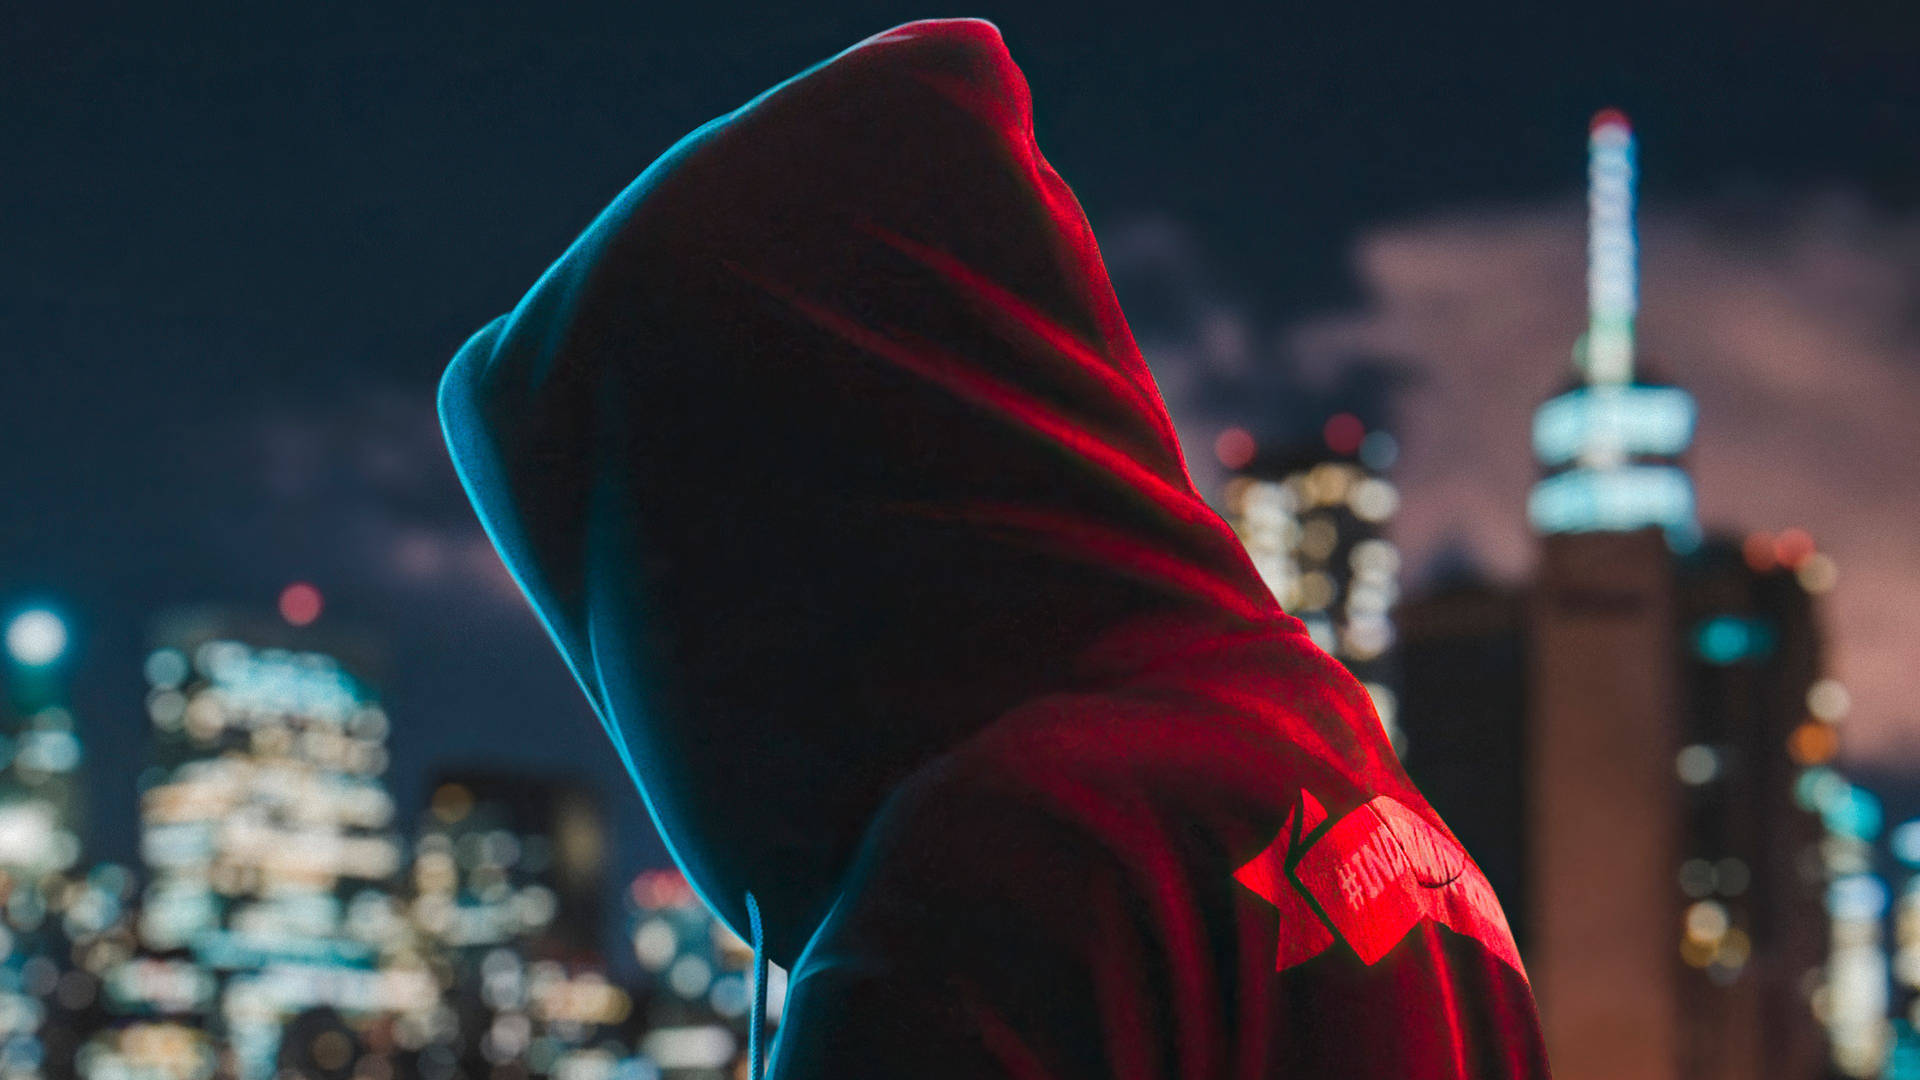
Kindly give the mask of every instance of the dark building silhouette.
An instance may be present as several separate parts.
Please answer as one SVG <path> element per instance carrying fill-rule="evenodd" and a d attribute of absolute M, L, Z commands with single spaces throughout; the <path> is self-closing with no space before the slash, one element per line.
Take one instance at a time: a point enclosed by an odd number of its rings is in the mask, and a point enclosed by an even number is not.
<path fill-rule="evenodd" d="M 1856 794 L 1825 767 L 1836 747 L 1835 715 L 1822 716 L 1822 646 L 1814 607 L 1819 577 L 1779 564 L 1757 571 L 1731 541 L 1711 540 L 1684 556 L 1671 552 L 1662 530 L 1596 532 L 1545 538 L 1539 578 L 1527 588 L 1506 587 L 1465 575 L 1446 580 L 1395 609 L 1403 724 L 1418 753 L 1408 769 L 1488 876 L 1510 917 L 1557 1045 L 1556 1075 L 1599 1075 L 1602 1068 L 1687 1078 L 1826 1076 L 1829 1043 L 1812 1006 L 1817 997 L 1844 1014 L 1849 999 L 1865 999 L 1868 1027 L 1881 1016 L 1869 992 L 1838 985 L 1876 977 L 1827 970 L 1832 921 L 1822 900 L 1831 878 L 1860 878 L 1870 867 L 1844 864 L 1861 839 L 1833 833 L 1822 820 L 1820 787 L 1839 785 L 1843 802 Z M 1641 1034 L 1630 1041 L 1610 1036 L 1631 1026 Z"/>
<path fill-rule="evenodd" d="M 1419 752 L 1408 759 L 1408 771 L 1484 872 L 1501 901 L 1523 956 L 1528 952 L 1525 804 L 1527 654 L 1524 592 L 1473 576 L 1460 574 L 1398 607 L 1394 614 L 1400 642 L 1398 655 L 1403 729 Z"/>
<path fill-rule="evenodd" d="M 1678 592 L 1686 723 L 1676 765 L 1683 787 L 1683 844 L 1680 882 L 1689 905 L 1681 948 L 1688 1013 L 1687 1075 L 1700 1077 L 1817 1076 L 1825 1066 L 1825 1041 L 1808 1008 L 1811 993 L 1820 985 L 1829 942 L 1823 888 L 1827 871 L 1820 848 L 1826 831 L 1819 817 L 1795 801 L 1802 770 L 1826 764 L 1838 744 L 1830 719 L 1810 714 L 1823 651 L 1806 575 L 1779 566 L 1757 571 L 1733 543 L 1710 543 L 1682 562 Z"/>
<path fill-rule="evenodd" d="M 1672 556 L 1661 531 L 1646 529 L 1629 533 L 1587 532 L 1544 537 L 1539 570 L 1528 604 L 1527 880 L 1530 969 L 1556 1074 L 1568 1079 L 1632 1076 L 1649 1080 L 1694 1080 L 1681 1070 L 1684 1022 L 1677 941 L 1683 908 L 1675 874 L 1681 861 L 1681 795 L 1674 767 L 1684 725 Z"/>
<path fill-rule="evenodd" d="M 587 786 L 558 778 L 494 769 L 451 769 L 434 774 L 421 851 L 443 851 L 454 876 L 450 881 L 463 923 L 453 931 L 456 947 L 483 947 L 515 942 L 533 958 L 597 963 L 601 952 L 608 850 L 607 825 L 596 798 Z"/>

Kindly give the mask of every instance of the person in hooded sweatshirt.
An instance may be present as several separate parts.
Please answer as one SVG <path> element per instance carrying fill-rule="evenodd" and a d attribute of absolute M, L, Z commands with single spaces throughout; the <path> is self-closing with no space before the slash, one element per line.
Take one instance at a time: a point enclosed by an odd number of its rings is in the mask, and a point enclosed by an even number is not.
<path fill-rule="evenodd" d="M 438 401 L 452 458 L 483 523 L 564 656 L 689 880 L 717 915 L 791 973 L 783 1023 L 768 1069 L 777 1078 L 1352 1079 L 1546 1077 L 1547 1068 L 1526 973 L 1487 882 L 1399 767 L 1366 694 L 1276 603 L 1232 533 L 1194 490 L 1167 415 L 1117 304 L 1086 218 L 1034 143 L 1027 85 L 989 22 L 913 22 L 865 40 L 695 131 L 644 171 L 506 314 L 475 333 L 446 370 Z"/>

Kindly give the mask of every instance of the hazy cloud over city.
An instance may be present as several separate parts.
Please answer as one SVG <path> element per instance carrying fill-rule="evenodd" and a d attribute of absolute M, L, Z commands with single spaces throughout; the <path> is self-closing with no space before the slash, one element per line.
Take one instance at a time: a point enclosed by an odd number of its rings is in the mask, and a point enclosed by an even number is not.
<path fill-rule="evenodd" d="M 1920 516 L 1913 464 L 1920 454 L 1920 216 L 1882 212 L 1843 190 L 1652 205 L 1643 212 L 1641 354 L 1655 376 L 1678 382 L 1698 396 L 1701 424 L 1690 458 L 1705 526 L 1740 533 L 1803 526 L 1839 566 L 1838 583 L 1825 600 L 1832 669 L 1853 692 L 1842 753 L 1858 763 L 1920 763 L 1920 729 L 1911 705 L 1920 648 L 1920 543 L 1911 526 Z M 1219 474 L 1208 447 L 1221 426 L 1258 427 L 1275 394 L 1324 394 L 1358 358 L 1401 374 L 1410 390 L 1392 400 L 1401 453 L 1394 472 L 1404 497 L 1393 531 L 1407 554 L 1411 587 L 1441 553 L 1466 552 L 1493 576 L 1515 581 L 1528 573 L 1533 549 L 1523 511 L 1534 468 L 1527 443 L 1531 412 L 1570 377 L 1570 349 L 1586 320 L 1584 205 L 1568 199 L 1440 213 L 1365 231 L 1351 249 L 1361 302 L 1271 328 L 1208 296 L 1200 259 L 1163 227 L 1144 231 L 1189 287 L 1176 309 L 1190 318 L 1139 326 L 1202 482 Z"/>

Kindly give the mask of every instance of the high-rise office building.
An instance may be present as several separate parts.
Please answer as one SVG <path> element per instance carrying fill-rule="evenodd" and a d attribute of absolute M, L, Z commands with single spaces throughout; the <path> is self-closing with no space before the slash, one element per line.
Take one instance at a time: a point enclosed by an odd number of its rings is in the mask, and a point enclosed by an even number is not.
<path fill-rule="evenodd" d="M 601 958 L 601 889 L 606 881 L 607 839 L 601 811 L 584 786 L 517 772 L 465 769 L 440 772 L 434 780 L 412 867 L 411 921 L 420 931 L 438 983 L 439 1010 L 431 1026 L 411 1025 L 402 1035 L 426 1070 L 481 1076 L 509 1066 L 537 1076 L 604 1075 L 634 1059 L 631 1048 L 641 1021 L 630 989 L 613 983 Z"/>
<path fill-rule="evenodd" d="M 1879 828 L 1878 803 L 1829 767 L 1846 707 L 1844 688 L 1822 672 L 1815 603 L 1835 571 L 1796 530 L 1734 542 L 1710 539 L 1685 557 L 1670 554 L 1659 531 L 1551 540 L 1541 587 L 1517 590 L 1463 575 L 1444 580 L 1396 610 L 1404 723 L 1421 752 L 1408 764 L 1412 775 L 1484 870 L 1506 908 L 1531 970 L 1561 1075 L 1600 1075 L 1645 1048 L 1584 1044 L 1566 1034 L 1569 1015 L 1603 1025 L 1665 1024 L 1666 1049 L 1636 1066 L 1686 1078 L 1824 1077 L 1828 1058 L 1845 1075 L 1873 1075 L 1887 1050 L 1888 960 L 1881 923 L 1889 897 L 1873 873 L 1871 842 Z M 1920 901 L 1895 901 L 1895 943 L 1920 942 Z M 1609 977 L 1635 991 L 1615 1002 L 1595 982 Z M 1892 970 L 1920 972 L 1920 946 Z M 1553 563 L 1585 554 L 1586 564 Z"/>
<path fill-rule="evenodd" d="M 1822 858 L 1823 821 L 1795 796 L 1804 769 L 1824 766 L 1838 748 L 1833 716 L 1819 717 L 1807 703 L 1820 697 L 1823 648 L 1815 614 L 1813 575 L 1776 562 L 1756 565 L 1750 550 L 1728 541 L 1710 541 L 1679 562 L 1678 589 L 1685 721 L 1674 764 L 1682 799 L 1680 885 L 1685 905 L 1679 944 L 1687 1011 L 1686 1075 L 1706 1077 L 1819 1076 L 1828 1053 L 1813 1007 L 1813 994 L 1824 984 L 1830 926 L 1823 901 L 1828 871 Z M 1810 544 L 1802 553 L 1791 540 L 1783 546 L 1802 571 L 1817 565 Z"/>
<path fill-rule="evenodd" d="M 1683 910 L 1673 876 L 1680 862 L 1679 795 L 1672 771 L 1682 726 L 1675 587 L 1670 546 L 1686 546 L 1696 531 L 1691 484 L 1675 462 L 1692 437 L 1691 400 L 1672 388 L 1642 387 L 1635 380 L 1633 328 L 1637 302 L 1633 135 L 1623 115 L 1609 111 L 1597 115 L 1589 132 L 1589 329 L 1575 349 L 1577 384 L 1543 405 L 1534 421 L 1534 451 L 1546 475 L 1529 498 L 1529 516 L 1543 543 L 1529 610 L 1528 883 L 1529 962 L 1550 1052 L 1567 1080 L 1626 1076 L 1679 1080 L 1685 1040 L 1672 939 Z M 1644 419 L 1678 411 L 1684 424 L 1645 425 Z"/>
<path fill-rule="evenodd" d="M 1674 877 L 1680 862 L 1680 795 L 1674 769 L 1683 723 L 1673 566 L 1665 539 L 1657 530 L 1590 532 L 1545 536 L 1529 611 L 1528 744 L 1528 962 L 1556 1075 L 1572 1080 L 1623 1076 L 1680 1080 L 1683 1019 L 1675 941 L 1683 910 Z"/>
<path fill-rule="evenodd" d="M 1390 612 L 1398 598 L 1400 554 L 1385 533 L 1398 505 L 1398 492 L 1383 474 L 1391 460 L 1393 441 L 1385 431 L 1366 432 L 1357 416 L 1339 412 L 1325 422 L 1324 442 L 1273 453 L 1251 450 L 1224 492 L 1226 516 L 1262 577 L 1286 611 L 1302 619 L 1315 643 L 1343 664 L 1367 690 L 1395 749 L 1404 753 L 1393 664 L 1395 632 Z"/>
<path fill-rule="evenodd" d="M 82 761 L 82 746 L 68 702 L 66 661 L 70 646 L 66 622 L 50 609 L 34 608 L 15 614 L 5 625 L 4 699 L 0 699 L 0 870 L 27 880 L 73 866 L 80 858 L 82 802 L 78 774 Z"/>
<path fill-rule="evenodd" d="M 455 949 L 483 949 L 509 943 L 535 957 L 573 962 L 598 959 L 601 944 L 602 890 L 607 881 L 608 842 L 604 818 L 590 790 L 581 784 L 537 775 L 493 769 L 451 769 L 435 773 L 414 867 L 416 910 L 430 897 L 442 897 L 448 906 L 443 928 L 435 933 Z"/>
<path fill-rule="evenodd" d="M 198 613 L 168 619 L 146 664 L 155 753 L 141 800 L 141 850 L 149 875 L 139 921 L 140 956 L 118 986 L 116 1004 L 152 1042 L 194 1064 L 231 1056 L 224 1067 L 245 1080 L 272 1076 L 282 1062 L 317 1062 L 322 1071 L 357 1060 L 391 1016 L 432 1008 L 433 984 L 412 951 L 395 896 L 404 856 L 385 783 L 387 719 L 376 698 L 341 657 L 356 647 L 318 648 L 310 632 L 240 616 Z M 93 1059 L 101 1075 L 114 1075 L 119 1051 L 104 1047 Z M 309 1039 L 312 1045 L 286 1046 L 282 1033 Z"/>
<path fill-rule="evenodd" d="M 1794 796 L 1805 771 L 1832 756 L 1834 734 L 1806 712 L 1822 656 L 1809 595 L 1821 584 L 1810 543 L 1788 542 L 1764 564 L 1739 544 L 1703 543 L 1681 455 L 1691 440 L 1695 409 L 1685 391 L 1636 378 L 1634 347 L 1633 137 L 1624 117 L 1610 111 L 1597 116 L 1590 132 L 1590 327 L 1576 352 L 1579 380 L 1538 411 L 1532 441 L 1544 475 L 1529 501 L 1530 518 L 1541 536 L 1538 572 L 1526 602 L 1525 865 L 1523 888 L 1528 960 L 1556 1073 L 1565 1080 L 1627 1076 L 1697 1080 L 1823 1076 L 1827 1054 L 1815 1009 L 1828 987 L 1822 824 Z"/>
<path fill-rule="evenodd" d="M 75 1058 L 87 1034 L 101 1023 L 101 983 L 128 948 L 131 877 L 123 867 L 107 864 L 89 867 L 82 862 L 84 831 L 83 745 L 70 706 L 68 661 L 73 650 L 66 620 L 50 608 L 34 607 L 13 613 L 4 626 L 4 654 L 0 658 L 0 826 L 0 1075 L 19 1080 L 66 1080 L 75 1076 Z"/>

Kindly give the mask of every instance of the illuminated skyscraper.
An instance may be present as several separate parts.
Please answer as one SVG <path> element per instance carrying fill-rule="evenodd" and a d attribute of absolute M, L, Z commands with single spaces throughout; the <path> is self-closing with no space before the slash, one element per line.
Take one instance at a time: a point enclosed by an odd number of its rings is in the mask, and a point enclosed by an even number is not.
<path fill-rule="evenodd" d="M 81 854 L 80 820 L 82 808 L 77 777 L 83 749 L 68 704 L 65 661 L 69 646 L 67 624 L 53 610 L 33 608 L 13 614 L 5 625 L 5 700 L 0 702 L 0 870 L 27 879 L 73 866 Z"/>
<path fill-rule="evenodd" d="M 22 1080 L 62 1080 L 73 1075 L 71 1060 L 80 1032 L 96 1008 L 105 952 L 95 946 L 122 921 L 127 881 L 124 869 L 106 868 L 91 876 L 77 865 L 82 851 L 82 743 L 69 707 L 67 676 L 70 645 L 66 621 L 51 609 L 36 607 L 15 612 L 4 623 L 4 650 L 0 652 L 0 846 L 0 1076 Z"/>
<path fill-rule="evenodd" d="M 1821 555 L 1795 529 L 1761 561 L 1732 541 L 1711 540 L 1679 561 L 1677 600 L 1682 651 L 1683 723 L 1673 768 L 1681 789 L 1679 885 L 1685 905 L 1678 939 L 1685 1017 L 1684 1076 L 1705 1078 L 1812 1077 L 1822 1075 L 1828 1050 L 1813 1007 L 1813 994 L 1834 983 L 1828 964 L 1829 922 L 1824 903 L 1827 880 L 1845 876 L 1822 855 L 1833 851 L 1816 806 L 1797 793 L 1806 769 L 1824 769 L 1837 750 L 1836 714 L 1823 699 L 1834 682 L 1821 676 L 1823 650 L 1814 605 Z M 1832 825 L 1858 827 L 1844 818 L 1835 803 Z M 1884 1006 L 1873 1020 L 1884 1027 Z"/>
<path fill-rule="evenodd" d="M 1546 475 L 1531 494 L 1528 516 L 1542 539 L 1539 575 L 1529 603 L 1527 913 L 1529 961 L 1548 1045 L 1562 1080 L 1680 1080 L 1685 1038 L 1673 936 L 1683 910 L 1673 876 L 1681 861 L 1680 798 L 1673 772 L 1683 724 L 1674 573 L 1669 547 L 1690 545 L 1695 527 L 1691 483 L 1672 461 L 1692 437 L 1691 399 L 1634 383 L 1633 321 L 1638 305 L 1633 214 L 1635 155 L 1631 129 L 1622 115 L 1608 110 L 1596 116 L 1589 131 L 1589 328 L 1574 352 L 1580 376 L 1576 386 L 1545 404 L 1535 418 L 1533 446 Z M 1671 423 L 1682 400 L 1684 424 Z"/>
<path fill-rule="evenodd" d="M 378 701 L 335 649 L 318 650 L 308 632 L 232 616 L 192 615 L 169 621 L 146 665 L 155 754 L 141 802 L 142 853 L 149 875 L 139 927 L 142 955 L 117 984 L 116 1005 L 182 1059 L 210 1060 L 225 1047 L 245 1080 L 272 1076 L 280 1061 L 353 1062 L 363 1050 L 361 1034 L 397 1014 L 432 1008 L 435 991 L 426 971 L 415 961 L 394 895 L 403 856 L 385 783 L 387 721 Z M 282 1031 L 312 1034 L 314 1046 L 283 1047 Z M 118 1066 L 105 1051 L 95 1061 L 107 1076 Z"/>
<path fill-rule="evenodd" d="M 1367 690 L 1396 749 L 1404 753 L 1393 674 L 1394 627 L 1389 612 L 1398 598 L 1399 552 L 1385 534 L 1398 505 L 1398 491 L 1383 474 L 1392 461 L 1393 441 L 1385 431 L 1366 432 L 1357 416 L 1340 412 L 1326 422 L 1323 443 L 1273 455 L 1251 451 L 1226 489 L 1226 517 L 1284 609 L 1304 622 L 1315 643 L 1345 665 Z"/>
<path fill-rule="evenodd" d="M 1547 538 L 1540 583 L 1526 591 L 1458 575 L 1396 609 L 1404 723 L 1421 750 L 1409 771 L 1485 871 L 1507 909 L 1532 975 L 1559 1076 L 1646 1075 L 1694 1078 L 1825 1077 L 1828 1054 L 1845 1075 L 1871 1076 L 1886 1048 L 1888 959 L 1880 923 L 1888 895 L 1873 874 L 1870 842 L 1880 828 L 1878 802 L 1829 767 L 1847 700 L 1842 686 L 1822 673 L 1815 598 L 1833 582 L 1834 566 L 1799 530 L 1749 537 L 1745 545 L 1711 539 L 1685 556 L 1672 555 L 1656 530 Z M 1637 1024 L 1658 1046 L 1605 1038 Z M 1894 971 L 1920 971 L 1920 947 Z M 1920 927 L 1920 914 L 1900 915 L 1897 927 Z"/>
<path fill-rule="evenodd" d="M 415 863 L 416 909 L 426 897 L 441 896 L 449 906 L 444 927 L 435 931 L 451 948 L 481 949 L 509 944 L 534 956 L 576 962 L 600 957 L 602 921 L 601 891 L 607 882 L 608 843 L 604 819 L 590 791 L 582 785 L 530 774 L 493 770 L 461 769 L 436 773 Z"/>
<path fill-rule="evenodd" d="M 1699 539 L 1691 481 L 1676 461 L 1692 440 L 1696 410 L 1691 396 L 1679 388 L 1646 382 L 1635 361 L 1635 320 L 1638 308 L 1637 247 L 1634 219 L 1636 157 L 1634 136 L 1625 116 L 1611 109 L 1595 116 L 1589 134 L 1589 328 L 1575 348 L 1576 383 L 1538 409 L 1533 428 L 1533 449 L 1546 474 L 1529 497 L 1529 517 L 1541 533 L 1622 532 L 1646 526 L 1660 526 L 1675 550 L 1689 550 Z"/>
<path fill-rule="evenodd" d="M 1819 898 L 1833 867 L 1823 864 L 1820 824 L 1795 798 L 1796 785 L 1833 752 L 1833 732 L 1807 717 L 1807 696 L 1820 668 L 1820 646 L 1809 595 L 1825 586 L 1810 541 L 1773 544 L 1764 565 L 1735 543 L 1702 543 L 1690 482 L 1678 461 L 1693 436 L 1694 405 L 1684 391 L 1634 378 L 1633 138 L 1624 116 L 1608 110 L 1595 118 L 1590 135 L 1590 327 L 1576 352 L 1581 380 L 1538 411 L 1532 441 L 1545 475 L 1528 506 L 1541 542 L 1538 576 L 1526 604 L 1525 932 L 1529 965 L 1556 1074 L 1564 1080 L 1745 1080 L 1759 1076 L 1811 1078 L 1824 1074 L 1824 1038 L 1815 1021 L 1815 995 L 1857 991 L 1863 983 L 1821 969 L 1827 936 Z"/>
<path fill-rule="evenodd" d="M 412 923 L 421 930 L 436 972 L 443 1009 L 431 1028 L 407 1027 L 402 1033 L 427 1071 L 457 1071 L 475 1077 L 515 1062 L 536 1076 L 605 1075 L 630 1060 L 638 1019 L 630 991 L 610 981 L 601 954 L 601 891 L 607 880 L 606 829 L 596 803 L 583 786 L 516 772 L 467 769 L 443 772 L 436 777 L 413 863 Z"/>

